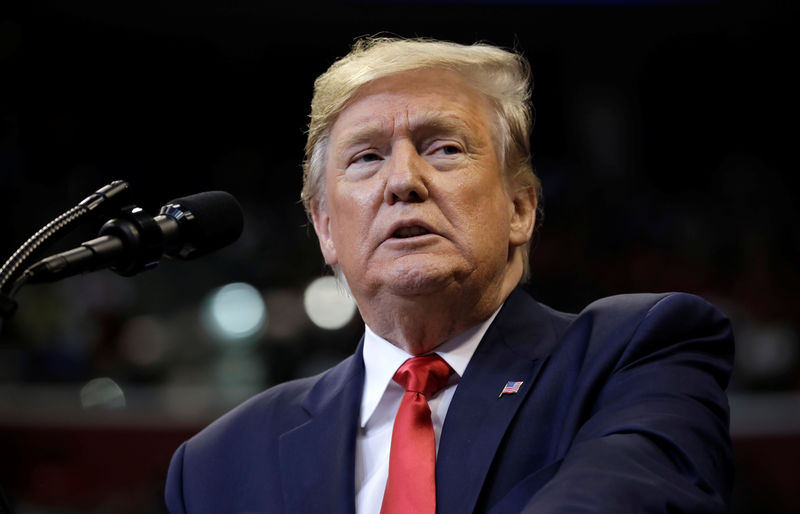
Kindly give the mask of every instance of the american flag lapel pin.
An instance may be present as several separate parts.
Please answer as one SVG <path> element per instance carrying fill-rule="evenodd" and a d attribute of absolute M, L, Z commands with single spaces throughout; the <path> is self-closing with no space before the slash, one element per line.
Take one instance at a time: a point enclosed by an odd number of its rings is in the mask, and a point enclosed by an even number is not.
<path fill-rule="evenodd" d="M 502 390 L 498 398 L 502 397 L 505 394 L 515 394 L 519 392 L 519 390 L 523 383 L 523 381 L 508 381 L 504 388 Z"/>

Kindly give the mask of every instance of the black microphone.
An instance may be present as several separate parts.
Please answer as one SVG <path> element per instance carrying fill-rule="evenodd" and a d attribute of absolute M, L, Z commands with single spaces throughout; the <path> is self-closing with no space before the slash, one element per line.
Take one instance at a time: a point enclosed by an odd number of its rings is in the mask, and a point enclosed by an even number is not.
<path fill-rule="evenodd" d="M 162 207 L 157 217 L 148 216 L 141 208 L 135 206 L 123 210 L 120 216 L 105 223 L 100 230 L 99 237 L 83 243 L 78 247 L 43 259 L 24 271 L 28 283 L 52 282 L 81 273 L 109 268 L 123 276 L 130 276 L 156 266 L 163 255 L 182 260 L 194 259 L 222 248 L 237 240 L 243 228 L 243 217 L 241 208 L 233 196 L 223 191 L 209 191 L 173 200 Z"/>

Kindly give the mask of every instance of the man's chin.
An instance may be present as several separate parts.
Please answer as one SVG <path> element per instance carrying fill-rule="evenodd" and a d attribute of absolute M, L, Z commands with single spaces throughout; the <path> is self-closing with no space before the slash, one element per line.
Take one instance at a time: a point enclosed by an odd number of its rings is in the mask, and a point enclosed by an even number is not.
<path fill-rule="evenodd" d="M 383 288 L 395 295 L 402 296 L 416 296 L 440 293 L 444 290 L 459 282 L 459 277 L 467 274 L 452 263 L 439 263 L 428 260 L 417 263 L 398 260 L 381 277 Z"/>

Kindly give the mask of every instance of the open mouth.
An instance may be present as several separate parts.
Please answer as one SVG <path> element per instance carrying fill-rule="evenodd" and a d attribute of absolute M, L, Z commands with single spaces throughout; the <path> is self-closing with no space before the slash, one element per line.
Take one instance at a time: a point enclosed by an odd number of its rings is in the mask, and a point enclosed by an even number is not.
<path fill-rule="evenodd" d="M 392 235 L 393 238 L 399 238 L 401 239 L 414 237 L 423 235 L 431 233 L 423 227 L 419 226 L 411 226 L 409 227 L 402 227 L 395 231 Z"/>

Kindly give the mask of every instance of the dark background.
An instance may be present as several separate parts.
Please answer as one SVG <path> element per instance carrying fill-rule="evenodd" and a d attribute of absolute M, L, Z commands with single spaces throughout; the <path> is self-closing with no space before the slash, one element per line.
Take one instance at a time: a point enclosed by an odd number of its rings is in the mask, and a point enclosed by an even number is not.
<path fill-rule="evenodd" d="M 169 199 L 216 188 L 236 195 L 245 211 L 245 232 L 236 244 L 202 260 L 188 263 L 164 262 L 155 270 L 129 279 L 102 272 L 21 290 L 19 314 L 0 332 L 0 482 L 19 513 L 80 512 L 109 513 L 160 512 L 164 477 L 171 452 L 184 439 L 236 403 L 268 385 L 321 370 L 352 351 L 363 328 L 357 318 L 336 332 L 315 328 L 302 314 L 302 288 L 326 271 L 299 200 L 305 128 L 313 81 L 361 35 L 380 33 L 441 38 L 469 44 L 479 40 L 521 50 L 532 62 L 537 119 L 533 137 L 534 160 L 545 190 L 545 219 L 532 259 L 533 277 L 527 287 L 538 299 L 560 310 L 577 311 L 598 297 L 625 292 L 684 290 L 707 297 L 731 315 L 737 335 L 737 361 L 732 388 L 732 425 L 738 464 L 734 512 L 800 512 L 794 468 L 800 460 L 800 368 L 797 173 L 796 17 L 787 2 L 457 2 L 236 2 L 34 2 L 0 11 L 0 257 L 2 261 L 45 223 L 113 179 L 128 180 L 138 205 L 153 214 Z M 248 282 L 261 292 L 272 315 L 267 329 L 243 343 L 219 343 L 202 328 L 203 305 L 212 290 L 230 282 Z M 82 407 L 78 396 L 90 379 L 109 377 L 125 394 L 126 406 Z M 96 235 L 97 225 L 79 228 L 57 248 L 65 249 Z"/>

